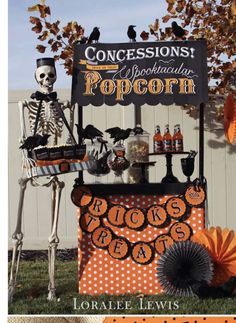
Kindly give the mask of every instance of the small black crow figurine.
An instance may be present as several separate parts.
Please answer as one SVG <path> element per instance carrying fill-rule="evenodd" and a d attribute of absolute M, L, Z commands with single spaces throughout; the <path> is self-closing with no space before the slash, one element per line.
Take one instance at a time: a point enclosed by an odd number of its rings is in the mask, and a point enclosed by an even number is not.
<path fill-rule="evenodd" d="M 88 42 L 89 43 L 95 42 L 96 43 L 98 42 L 100 35 L 99 27 L 94 27 L 92 32 L 89 37 Z"/>
<path fill-rule="evenodd" d="M 23 144 L 18 148 L 23 149 L 31 150 L 39 146 L 45 146 L 47 144 L 49 136 L 51 135 L 46 134 L 42 136 L 38 134 L 34 135 L 33 135 L 26 138 Z"/>
<path fill-rule="evenodd" d="M 137 27 L 134 25 L 130 25 L 128 28 L 127 34 L 131 42 L 136 42 L 136 30 L 135 32 L 134 27 Z"/>
<path fill-rule="evenodd" d="M 174 21 L 172 23 L 172 31 L 176 38 L 179 39 L 184 39 L 184 36 L 188 34 L 188 31 L 185 30 Z"/>
<path fill-rule="evenodd" d="M 129 137 L 130 133 L 133 130 L 130 128 L 126 128 L 128 129 L 124 130 L 118 127 L 112 127 L 114 128 L 110 128 L 105 131 L 106 132 L 110 134 L 110 138 L 114 138 L 114 139 L 113 143 L 115 144 L 117 142 L 121 140 L 123 140 L 123 141 Z"/>
<path fill-rule="evenodd" d="M 79 128 L 78 124 L 75 124 L 77 128 L 77 132 L 80 137 L 81 135 L 83 139 L 90 139 L 92 144 L 94 144 L 93 139 L 97 137 L 103 137 L 103 133 L 92 125 L 90 124 L 85 127 L 85 129 L 81 128 Z"/>

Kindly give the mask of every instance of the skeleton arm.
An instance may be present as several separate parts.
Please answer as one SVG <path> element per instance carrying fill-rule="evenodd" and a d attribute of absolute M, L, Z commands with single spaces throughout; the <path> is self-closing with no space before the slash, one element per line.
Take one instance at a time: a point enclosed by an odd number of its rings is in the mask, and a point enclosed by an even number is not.
<path fill-rule="evenodd" d="M 74 114 L 75 106 L 73 105 L 71 105 L 69 101 L 65 101 L 64 103 L 63 101 L 62 107 L 63 111 L 67 109 L 69 109 L 69 125 L 73 133 L 74 121 Z M 68 139 L 66 141 L 67 144 L 71 144 L 73 143 L 73 139 L 71 137 L 70 132 L 68 135 Z"/>
<path fill-rule="evenodd" d="M 27 101 L 25 100 L 23 101 L 19 101 L 18 103 L 20 119 L 20 128 L 21 134 L 20 132 L 20 137 L 19 141 L 22 145 L 27 137 L 26 129 L 25 118 L 25 108 L 27 108 Z"/>

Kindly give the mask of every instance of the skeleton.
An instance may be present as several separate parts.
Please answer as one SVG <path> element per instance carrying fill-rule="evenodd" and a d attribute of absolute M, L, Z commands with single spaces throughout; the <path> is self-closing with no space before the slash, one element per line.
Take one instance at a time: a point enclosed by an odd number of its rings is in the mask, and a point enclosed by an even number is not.
<path fill-rule="evenodd" d="M 58 224 L 60 200 L 62 191 L 64 187 L 64 182 L 59 180 L 57 176 L 52 176 L 44 183 L 39 182 L 32 172 L 32 167 L 35 166 L 35 161 L 28 157 L 27 151 L 23 149 L 22 164 L 22 176 L 19 181 L 20 189 L 16 228 L 12 236 L 13 242 L 13 250 L 9 286 L 9 300 L 11 301 L 16 287 L 21 251 L 23 243 L 22 222 L 22 216 L 24 196 L 28 181 L 35 187 L 41 186 L 46 187 L 52 187 L 52 193 L 51 197 L 52 205 L 51 233 L 48 239 L 49 244 L 48 251 L 48 265 L 49 273 L 48 300 L 56 300 L 55 285 L 55 260 L 56 252 L 59 241 L 57 232 Z M 53 145 L 57 144 L 59 139 L 63 133 L 63 122 L 58 109 L 58 104 L 62 110 L 69 109 L 70 113 L 70 128 L 72 129 L 74 122 L 74 108 L 70 106 L 68 102 L 61 102 L 49 100 L 48 102 L 35 100 L 25 100 L 19 102 L 20 116 L 21 134 L 20 143 L 22 144 L 27 137 L 26 116 L 25 112 L 28 112 L 29 129 L 31 135 L 36 131 L 40 134 L 51 134 L 53 141 Z M 40 93 L 50 95 L 53 91 L 53 86 L 56 80 L 56 72 L 53 59 L 47 58 L 37 60 L 38 67 L 35 74 L 36 81 L 38 82 Z M 38 121 L 37 130 L 35 128 L 37 113 L 41 104 L 41 110 Z M 66 143 L 72 143 L 73 139 L 70 135 Z"/>

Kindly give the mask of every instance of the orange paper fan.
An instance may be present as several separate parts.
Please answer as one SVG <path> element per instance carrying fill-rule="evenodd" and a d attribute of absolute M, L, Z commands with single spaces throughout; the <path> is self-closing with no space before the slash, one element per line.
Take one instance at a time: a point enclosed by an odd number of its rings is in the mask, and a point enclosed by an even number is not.
<path fill-rule="evenodd" d="M 234 231 L 227 229 L 223 229 L 223 230 L 219 227 L 212 227 L 209 229 L 205 229 L 196 233 L 192 236 L 192 240 L 205 246 L 210 254 L 214 265 L 214 274 L 213 279 L 211 283 L 214 287 L 222 284 L 226 282 L 232 276 L 236 276 L 236 237 Z"/>
<path fill-rule="evenodd" d="M 229 94 L 226 100 L 224 107 L 224 125 L 225 135 L 229 143 L 232 144 L 236 138 L 236 102 L 235 102 L 232 94 Z"/>

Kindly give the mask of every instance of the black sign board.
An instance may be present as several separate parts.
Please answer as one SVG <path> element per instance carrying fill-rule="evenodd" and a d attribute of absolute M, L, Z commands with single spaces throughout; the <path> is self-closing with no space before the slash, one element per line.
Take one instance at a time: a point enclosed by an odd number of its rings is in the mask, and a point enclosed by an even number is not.
<path fill-rule="evenodd" d="M 98 44 L 79 44 L 75 46 L 72 86 L 72 103 L 77 103 L 82 106 L 86 106 L 91 103 L 94 106 L 100 106 L 103 104 L 110 106 L 117 104 L 124 105 L 134 104 L 140 106 L 144 104 L 155 105 L 161 103 L 165 105 L 169 105 L 173 103 L 180 104 L 191 104 L 196 105 L 207 102 L 208 98 L 206 44 L 204 40 L 196 41 L 174 41 L 108 44 L 96 43 Z"/>

